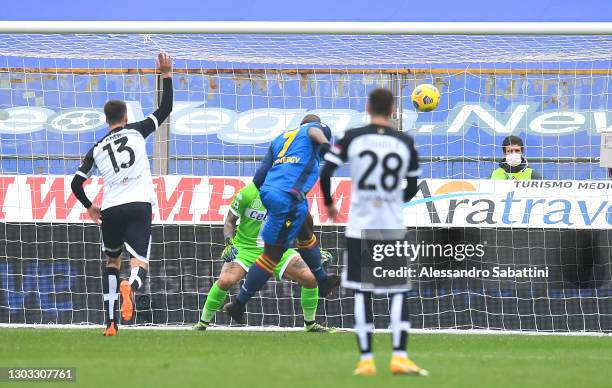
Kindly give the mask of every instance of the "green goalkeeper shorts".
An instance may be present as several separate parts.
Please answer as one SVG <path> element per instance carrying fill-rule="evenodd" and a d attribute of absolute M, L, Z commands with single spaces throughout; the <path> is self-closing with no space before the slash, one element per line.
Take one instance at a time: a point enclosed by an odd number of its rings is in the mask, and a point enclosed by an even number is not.
<path fill-rule="evenodd" d="M 238 251 L 236 261 L 247 273 L 249 269 L 260 256 L 263 252 L 263 248 L 247 248 L 236 245 L 235 246 Z M 277 280 L 281 280 L 286 269 L 292 259 L 297 256 L 299 257 L 299 253 L 293 249 L 287 249 L 284 253 L 279 262 L 274 269 L 274 275 Z"/>

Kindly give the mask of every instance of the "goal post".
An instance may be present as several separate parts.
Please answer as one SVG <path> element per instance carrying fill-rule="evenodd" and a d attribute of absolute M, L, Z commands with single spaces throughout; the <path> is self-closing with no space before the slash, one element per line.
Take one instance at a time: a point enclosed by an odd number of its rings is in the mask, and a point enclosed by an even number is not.
<path fill-rule="evenodd" d="M 316 22 L 252 21 L 132 21 L 128 23 L 115 21 L 0 21 L 0 33 L 9 34 L 213 34 L 284 34 L 353 35 L 608 35 L 612 34 L 612 23 L 606 22 Z"/>
<path fill-rule="evenodd" d="M 421 274 L 409 294 L 412 327 L 421 329 L 475 329 L 545 333 L 570 332 L 609 332 L 612 328 L 612 273 L 610 229 L 612 209 L 607 171 L 598 165 L 602 134 L 612 130 L 612 23 L 410 23 L 158 22 L 4 22 L 0 22 L 0 324 L 101 324 L 103 320 L 100 233 L 70 192 L 70 179 L 84 154 L 106 130 L 101 109 L 106 99 L 125 99 L 130 120 L 140 120 L 157 107 L 159 89 L 153 61 L 157 52 L 165 51 L 174 58 L 174 109 L 166 125 L 148 144 L 157 196 L 148 288 L 137 295 L 136 325 L 185 326 L 198 320 L 204 299 L 221 268 L 222 224 L 232 196 L 249 181 L 272 139 L 310 112 L 319 115 L 332 129 L 336 140 L 347 129 L 369 122 L 365 109 L 368 92 L 379 85 L 390 88 L 397 96 L 397 126 L 414 137 L 424 172 L 416 198 L 404 208 L 411 244 L 423 250 L 414 264 Z M 250 327 L 299 327 L 302 323 L 299 285 L 273 281 L 248 304 L 247 321 Z M 341 272 L 350 187 L 345 166 L 334 181 L 333 190 L 341 209 L 342 221 L 333 225 L 322 210 L 322 195 L 317 185 L 308 197 L 322 245 L 337 258 L 328 271 Z M 528 164 L 543 175 L 543 181 L 495 181 L 488 179 L 502 158 L 501 143 L 508 134 L 523 138 Z M 352 294 L 345 290 L 319 303 L 318 316 L 333 327 L 353 327 Z M 409 98 L 414 86 L 431 82 L 443 92 L 439 107 L 431 113 L 416 113 Z M 388 300 L 377 296 L 374 308 L 377 329 L 388 326 Z M 102 182 L 95 176 L 84 187 L 90 198 L 100 201 Z M 226 316 L 219 312 L 214 323 L 227 326 Z"/>

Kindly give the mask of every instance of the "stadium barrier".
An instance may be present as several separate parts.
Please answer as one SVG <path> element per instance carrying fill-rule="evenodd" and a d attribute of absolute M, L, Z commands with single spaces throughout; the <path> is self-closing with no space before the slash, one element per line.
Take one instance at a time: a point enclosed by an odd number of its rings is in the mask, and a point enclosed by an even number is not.
<path fill-rule="evenodd" d="M 477 329 L 549 332 L 584 331 L 606 332 L 612 330 L 611 235 L 612 207 L 607 198 L 607 181 L 543 181 L 535 182 L 421 180 L 418 195 L 406 207 L 406 216 L 411 226 L 408 241 L 419 253 L 414 263 L 417 275 L 409 294 L 412 327 L 430 329 Z M 99 227 L 90 222 L 69 189 L 70 176 L 27 176 L 0 176 L 0 252 L 0 323 L 31 324 L 100 324 L 103 320 L 101 289 L 102 258 Z M 148 288 L 137 296 L 136 324 L 183 325 L 197 321 L 204 298 L 223 264 L 218 258 L 222 249 L 222 222 L 232 196 L 249 178 L 223 177 L 164 176 L 155 178 L 158 203 L 154 211 L 153 243 Z M 292 327 L 301 325 L 299 288 L 296 284 L 272 282 L 248 307 L 248 325 Z M 316 186 L 309 199 L 323 246 L 339 258 L 344 248 L 343 223 L 331 224 L 320 211 L 322 204 L 319 190 Z M 319 313 L 331 326 L 352 327 L 352 297 L 343 289 L 340 294 L 320 302 Z M 345 222 L 350 198 L 350 180 L 339 178 L 333 186 Z M 375 322 L 378 329 L 388 326 L 388 299 L 375 299 Z M 101 181 L 95 177 L 86 186 L 89 196 L 100 202 Z M 343 261 L 340 257 L 329 269 L 340 272 Z M 223 314 L 218 314 L 216 324 L 229 324 Z M 571 199 L 563 193 L 572 190 Z"/>

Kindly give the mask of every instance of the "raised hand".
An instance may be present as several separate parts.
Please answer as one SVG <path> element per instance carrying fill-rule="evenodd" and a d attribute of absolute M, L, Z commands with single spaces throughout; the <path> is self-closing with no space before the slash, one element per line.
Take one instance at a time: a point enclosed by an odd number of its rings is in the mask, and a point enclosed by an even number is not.
<path fill-rule="evenodd" d="M 162 74 L 163 77 L 170 77 L 172 74 L 172 60 L 169 55 L 168 55 L 164 53 L 159 53 L 156 62 L 158 71 Z"/>

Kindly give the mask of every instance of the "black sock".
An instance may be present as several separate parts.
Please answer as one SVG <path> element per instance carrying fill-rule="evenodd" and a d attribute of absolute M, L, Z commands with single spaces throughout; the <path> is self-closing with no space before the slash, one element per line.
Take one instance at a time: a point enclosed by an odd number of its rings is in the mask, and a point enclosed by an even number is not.
<path fill-rule="evenodd" d="M 308 326 L 313 324 L 317 321 L 313 320 L 311 321 L 304 321 L 305 325 L 309 325 Z"/>
<path fill-rule="evenodd" d="M 119 287 L 119 272 L 117 268 L 111 267 L 106 267 L 103 274 L 102 284 L 104 301 L 105 317 L 106 324 L 108 325 L 112 322 L 118 323 L 118 311 L 119 303 L 118 299 L 119 295 L 118 293 Z"/>

